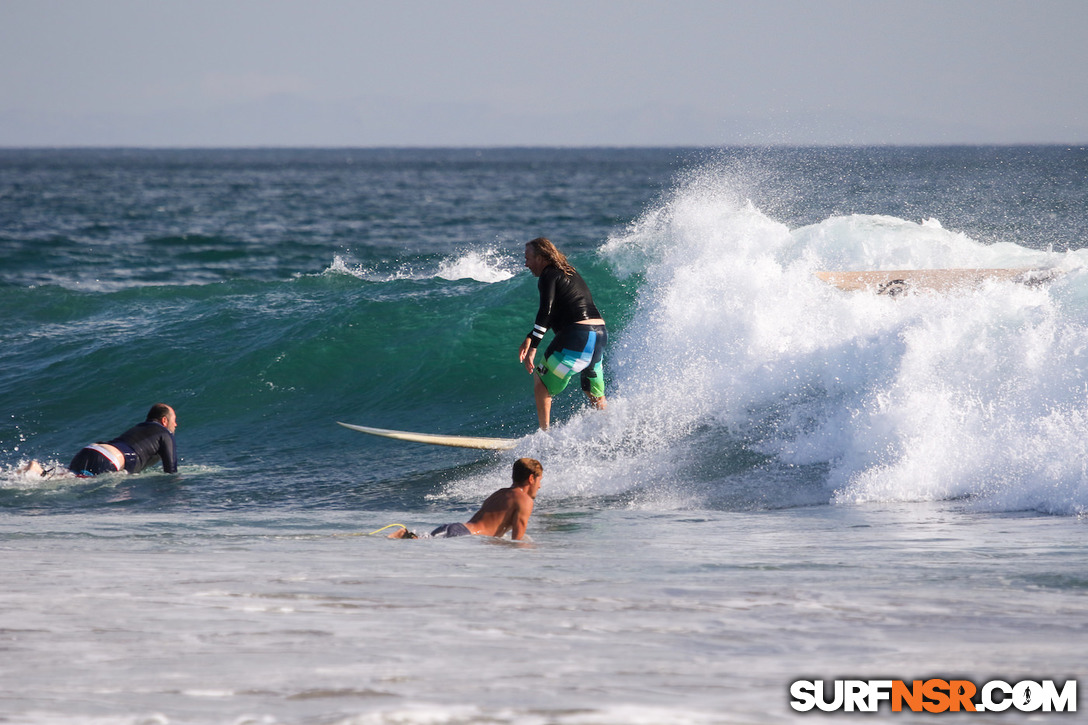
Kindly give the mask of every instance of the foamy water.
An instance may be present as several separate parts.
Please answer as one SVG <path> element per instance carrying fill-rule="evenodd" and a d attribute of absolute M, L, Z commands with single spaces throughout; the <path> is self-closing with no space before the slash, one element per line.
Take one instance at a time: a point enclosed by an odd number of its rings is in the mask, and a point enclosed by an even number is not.
<path fill-rule="evenodd" d="M 1072 564 L 1086 555 L 1080 523 L 1070 518 L 972 516 L 945 504 L 901 504 L 799 508 L 755 513 L 567 510 L 542 493 L 529 547 L 484 539 L 397 541 L 357 535 L 392 519 L 416 524 L 418 512 L 380 512 L 243 515 L 186 517 L 103 513 L 0 520 L 0 539 L 6 558 L 0 603 L 6 652 L 1 713 L 27 723 L 562 723 L 780 723 L 808 717 L 788 709 L 788 683 L 810 678 L 968 676 L 975 680 L 1083 676 L 1083 606 L 1087 583 Z M 928 716 L 900 713 L 903 722 L 923 722 Z"/>
<path fill-rule="evenodd" d="M 492 249 L 472 250 L 439 260 L 436 267 L 428 263 L 402 264 L 386 271 L 353 263 L 338 254 L 325 273 L 342 274 L 373 282 L 384 282 L 413 279 L 418 280 L 436 278 L 452 281 L 466 279 L 487 283 L 494 283 L 507 280 L 514 276 L 518 268 L 510 253 Z"/>
<path fill-rule="evenodd" d="M 968 496 L 988 510 L 1082 513 L 1088 505 L 1083 441 L 1088 439 L 1088 371 L 1082 363 L 1088 344 L 1088 258 L 1082 250 L 1060 254 L 1031 250 L 1013 244 L 983 245 L 930 219 L 917 222 L 878 216 L 837 217 L 793 230 L 734 198 L 728 188 L 714 195 L 704 182 L 652 212 L 606 244 L 600 254 L 622 271 L 634 262 L 647 279 L 636 321 L 622 334 L 609 361 L 618 378 L 617 391 L 636 427 L 648 414 L 660 421 L 654 432 L 682 439 L 694 425 L 718 425 L 724 438 L 739 438 L 782 464 L 828 464 L 828 498 L 838 502 L 943 500 Z M 917 293 L 896 298 L 836 290 L 813 275 L 816 270 L 923 269 L 945 267 L 1026 267 L 1061 270 L 1054 280 L 1037 286 L 995 281 L 949 294 Z"/>
<path fill-rule="evenodd" d="M 787 477 L 819 484 L 822 496 L 807 485 L 799 500 L 847 503 L 968 499 L 977 510 L 1077 515 L 1088 509 L 1088 478 L 1084 470 L 1088 415 L 1088 254 L 1083 250 L 1058 253 L 1028 249 L 1010 242 L 984 245 L 931 219 L 912 221 L 884 216 L 851 215 L 790 230 L 735 194 L 728 178 L 710 176 L 682 189 L 604 244 L 599 255 L 620 274 L 644 276 L 634 322 L 612 340 L 608 364 L 615 383 L 609 414 L 578 413 L 559 431 L 526 439 L 522 453 L 548 458 L 561 473 L 563 495 L 628 495 L 641 505 L 687 508 L 707 504 L 717 493 L 681 484 L 701 460 L 723 449 L 745 448 L 779 470 L 812 471 Z M 1038 286 L 998 280 L 939 294 L 920 291 L 897 297 L 838 290 L 814 276 L 820 270 L 957 268 L 1010 267 L 1049 270 L 1054 276 Z M 708 489 L 728 487 L 752 473 L 723 467 L 702 474 Z M 789 504 L 792 493 L 783 489 L 771 505 Z M 468 486 L 457 493 L 479 492 L 484 486 Z M 683 489 L 649 484 L 669 480 Z"/>

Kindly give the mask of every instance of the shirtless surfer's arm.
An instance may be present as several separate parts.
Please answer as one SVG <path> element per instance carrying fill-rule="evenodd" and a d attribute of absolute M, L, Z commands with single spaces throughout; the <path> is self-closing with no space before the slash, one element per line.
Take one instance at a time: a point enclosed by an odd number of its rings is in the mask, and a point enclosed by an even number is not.
<path fill-rule="evenodd" d="M 519 491 L 520 496 L 518 505 L 512 514 L 513 520 L 513 526 L 511 536 L 512 540 L 519 540 L 524 538 L 534 503 L 533 499 L 523 492 Z"/>

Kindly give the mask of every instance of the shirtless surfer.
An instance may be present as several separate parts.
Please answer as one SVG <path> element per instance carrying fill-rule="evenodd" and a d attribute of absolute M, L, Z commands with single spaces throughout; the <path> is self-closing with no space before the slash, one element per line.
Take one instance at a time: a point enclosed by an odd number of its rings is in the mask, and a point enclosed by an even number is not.
<path fill-rule="evenodd" d="M 522 457 L 513 464 L 511 487 L 501 489 L 490 495 L 468 522 L 445 524 L 433 530 L 429 536 L 434 538 L 473 535 L 502 537 L 509 531 L 513 540 L 520 540 L 524 537 L 536 496 L 540 488 L 544 469 L 538 460 Z M 420 538 L 406 528 L 402 528 L 387 538 Z"/>

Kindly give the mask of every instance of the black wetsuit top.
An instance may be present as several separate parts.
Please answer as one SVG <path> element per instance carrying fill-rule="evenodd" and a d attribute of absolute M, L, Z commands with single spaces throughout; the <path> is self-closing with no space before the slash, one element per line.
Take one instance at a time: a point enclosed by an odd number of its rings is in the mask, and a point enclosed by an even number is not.
<path fill-rule="evenodd" d="M 120 436 L 107 443 L 119 449 L 125 456 L 125 470 L 130 473 L 137 473 L 161 459 L 164 473 L 177 473 L 177 459 L 174 435 L 158 421 L 145 421 L 131 428 Z"/>
<path fill-rule="evenodd" d="M 575 271 L 569 276 L 565 275 L 554 265 L 550 265 L 542 271 L 538 281 L 538 288 L 540 295 L 540 302 L 533 330 L 529 335 L 531 348 L 537 348 L 546 331 L 551 327 L 558 334 L 570 325 L 582 321 L 602 317 L 594 303 L 588 286 L 579 274 Z"/>

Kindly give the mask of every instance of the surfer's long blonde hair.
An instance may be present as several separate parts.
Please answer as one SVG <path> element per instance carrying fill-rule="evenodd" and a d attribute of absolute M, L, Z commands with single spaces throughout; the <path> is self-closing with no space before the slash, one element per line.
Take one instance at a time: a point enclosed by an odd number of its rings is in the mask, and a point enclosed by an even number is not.
<path fill-rule="evenodd" d="M 537 255 L 546 259 L 550 264 L 555 266 L 566 276 L 570 276 L 575 273 L 575 269 L 568 261 L 564 254 L 560 252 L 548 238 L 540 237 L 527 242 L 527 246 L 531 246 Z"/>

